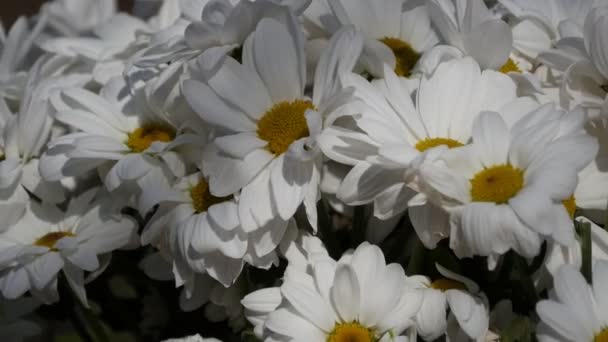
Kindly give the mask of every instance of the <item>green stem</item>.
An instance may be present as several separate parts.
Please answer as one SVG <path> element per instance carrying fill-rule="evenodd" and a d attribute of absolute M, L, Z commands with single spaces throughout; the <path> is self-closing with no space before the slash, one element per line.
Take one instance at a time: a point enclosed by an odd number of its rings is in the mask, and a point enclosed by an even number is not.
<path fill-rule="evenodd" d="M 588 222 L 580 224 L 581 230 L 581 247 L 582 259 L 581 272 L 589 284 L 593 283 L 592 282 L 592 255 L 591 232 L 591 226 Z"/>
<path fill-rule="evenodd" d="M 357 248 L 356 247 L 366 240 L 366 229 L 365 210 L 365 206 L 355 206 L 354 209 L 352 225 L 353 235 L 353 247 Z"/>
<path fill-rule="evenodd" d="M 332 220 L 327 209 L 326 202 L 322 199 L 317 203 L 318 226 L 319 232 L 322 240 L 326 246 L 327 249 L 330 256 L 339 258 L 341 256 L 341 252 L 340 247 L 336 238 L 336 235 Z"/>
<path fill-rule="evenodd" d="M 414 236 L 415 242 L 414 240 L 414 245 L 412 251 L 407 267 L 407 274 L 410 275 L 420 274 L 424 268 L 424 264 L 427 253 L 427 249 L 425 248 L 423 244 L 417 236 Z"/>

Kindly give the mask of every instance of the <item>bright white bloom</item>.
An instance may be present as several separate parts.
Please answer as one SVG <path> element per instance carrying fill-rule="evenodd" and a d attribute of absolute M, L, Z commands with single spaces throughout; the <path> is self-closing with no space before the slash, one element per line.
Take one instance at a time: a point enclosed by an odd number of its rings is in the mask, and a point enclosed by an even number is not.
<path fill-rule="evenodd" d="M 556 48 L 539 56 L 542 61 L 557 70 L 564 72 L 560 93 L 561 97 L 561 104 L 564 108 L 571 109 L 577 106 L 582 106 L 592 118 L 608 112 L 608 42 L 605 38 L 605 33 L 608 28 L 608 7 L 599 7 L 590 12 L 585 21 L 583 35 L 579 37 L 570 37 L 562 39 L 556 44 Z"/>
<path fill-rule="evenodd" d="M 278 216 L 286 222 L 303 203 L 310 223 L 316 229 L 317 220 L 316 205 L 319 195 L 320 172 L 322 159 L 316 140 L 322 128 L 322 116 L 330 113 L 343 97 L 335 96 L 339 90 L 339 75 L 351 70 L 361 50 L 361 38 L 348 28 L 339 31 L 332 39 L 316 70 L 312 99 L 305 95 L 306 73 L 306 60 L 304 52 L 304 39 L 299 24 L 291 12 L 284 8 L 281 15 L 262 19 L 243 47 L 243 65 L 228 56 L 220 69 L 204 83 L 188 79 L 184 84 L 184 93 L 190 105 L 205 121 L 222 129 L 226 134 L 215 139 L 213 145 L 204 152 L 202 171 L 209 179 L 211 194 L 220 197 L 230 195 L 242 189 L 239 200 L 239 218 L 245 231 L 251 232 Z"/>
<path fill-rule="evenodd" d="M 488 309 L 489 304 L 485 295 L 480 291 L 479 286 L 469 279 L 448 270 L 437 264 L 437 269 L 444 278 L 433 281 L 424 276 L 413 276 L 408 279 L 408 283 L 422 292 L 423 296 L 421 307 L 417 312 L 415 319 L 417 332 L 425 341 L 432 341 L 445 334 L 448 328 L 448 321 L 454 319 L 462 331 L 470 338 L 476 340 L 483 336 L 487 333 L 489 320 Z"/>
<path fill-rule="evenodd" d="M 538 106 L 533 100 L 516 97 L 516 85 L 508 76 L 492 70 L 481 71 L 479 66 L 471 57 L 443 62 L 431 76 L 422 77 L 415 101 L 404 95 L 412 92 L 404 78 L 399 78 L 390 70 L 386 70 L 384 79 L 370 82 L 354 74 L 343 77 L 343 84 L 353 88 L 356 101 L 352 105 L 353 109 L 347 108 L 345 114 L 352 114 L 359 130 L 354 132 L 335 125 L 325 129 L 320 138 L 320 145 L 326 155 L 337 162 L 354 166 L 345 178 L 337 193 L 338 198 L 351 205 L 358 205 L 374 202 L 374 215 L 384 220 L 402 213 L 415 193 L 412 189 L 422 190 L 416 179 L 419 166 L 425 159 L 436 157 L 438 145 L 452 148 L 470 143 L 473 122 L 480 112 L 489 110 L 498 112 L 508 118 L 520 111 L 528 112 Z M 440 222 L 443 216 L 438 209 L 426 205 L 420 206 L 426 200 L 422 197 L 410 211 L 410 215 L 419 235 L 427 247 L 434 248 L 436 242 L 447 235 L 447 223 L 430 224 L 429 218 Z"/>
<path fill-rule="evenodd" d="M 473 144 L 446 151 L 441 157 L 444 163 L 424 164 L 421 173 L 426 183 L 443 196 L 442 205 L 450 214 L 450 246 L 459 257 L 478 255 L 489 256 L 489 266 L 495 265 L 497 257 L 511 249 L 526 257 L 533 257 L 538 253 L 542 239 L 553 240 L 568 246 L 574 243 L 574 227 L 563 202 L 573 194 L 577 183 L 577 173 L 591 161 L 597 151 L 597 144 L 593 138 L 576 130 L 572 134 L 560 136 L 559 131 L 563 122 L 558 118 L 548 118 L 533 124 L 538 115 L 527 114 L 510 128 L 502 117 L 496 113 L 486 112 L 479 115 L 473 126 Z"/>
<path fill-rule="evenodd" d="M 119 214 L 109 212 L 103 204 L 103 200 L 94 200 L 97 190 L 93 189 L 71 200 L 65 212 L 52 205 L 40 205 L 32 200 L 23 218 L 8 230 L 0 235 L 0 267 L 3 271 L 0 277 L 0 289 L 6 298 L 18 298 L 28 291 L 46 303 L 51 303 L 58 299 L 57 287 L 58 273 L 62 270 L 68 283 L 80 300 L 87 305 L 84 271 L 93 272 L 104 269 L 104 263 L 109 262 L 108 253 L 129 244 L 136 233 L 136 222 Z"/>
<path fill-rule="evenodd" d="M 360 0 L 337 0 L 328 2 L 333 14 L 341 25 L 352 25 L 365 35 L 364 48 L 360 61 L 365 71 L 377 77 L 384 76 L 384 64 L 388 64 L 400 76 L 410 76 L 414 70 L 420 56 L 434 46 L 438 41 L 437 35 L 431 24 L 426 5 L 415 1 L 393 0 L 380 0 L 376 1 Z M 326 18 L 321 21 L 326 24 L 328 31 L 332 32 L 334 23 Z"/>
<path fill-rule="evenodd" d="M 537 329 L 537 336 L 540 342 L 565 341 L 573 342 L 584 341 L 595 341 L 602 342 L 608 340 L 608 296 L 605 290 L 608 285 L 608 261 L 598 261 L 594 264 L 592 284 L 591 287 L 573 265 L 563 265 L 557 272 L 554 279 L 554 291 L 550 292 L 550 298 L 539 302 L 536 307 L 537 312 L 540 317 L 541 321 Z"/>
<path fill-rule="evenodd" d="M 245 297 L 242 304 L 249 309 L 262 309 L 264 302 L 273 303 L 277 301 L 272 298 L 279 296 L 281 304 L 268 314 L 263 324 L 263 339 L 275 341 L 286 341 L 297 340 L 319 342 L 359 341 L 363 342 L 382 341 L 408 341 L 407 337 L 401 335 L 413 324 L 412 320 L 420 305 L 421 297 L 419 292 L 407 287 L 407 279 L 400 265 L 394 264 L 386 265 L 382 252 L 378 247 L 364 243 L 351 254 L 346 254 L 337 262 L 329 258 L 323 258 L 312 262 L 308 272 L 291 269 L 289 276 L 280 287 L 260 290 Z"/>
<path fill-rule="evenodd" d="M 281 241 L 289 223 L 276 219 L 252 233 L 246 233 L 238 221 L 237 204 L 234 196 L 216 197 L 209 192 L 209 184 L 201 174 L 193 174 L 179 180 L 169 192 L 161 188 L 154 192 L 160 205 L 155 214 L 151 219 L 142 237 L 142 243 L 160 244 L 159 239 L 166 239 L 174 259 L 174 271 L 179 278 L 184 279 L 193 276 L 193 272 L 206 273 L 227 287 L 233 284 L 246 262 L 257 267 L 267 268 L 279 262 L 274 251 Z"/>

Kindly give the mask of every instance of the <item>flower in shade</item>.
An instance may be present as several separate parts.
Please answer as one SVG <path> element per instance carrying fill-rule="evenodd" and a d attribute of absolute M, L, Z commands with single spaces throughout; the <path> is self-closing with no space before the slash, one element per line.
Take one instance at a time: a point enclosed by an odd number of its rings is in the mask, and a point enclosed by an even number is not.
<path fill-rule="evenodd" d="M 80 300 L 86 305 L 87 301 L 85 289 L 85 272 L 91 272 L 94 278 L 96 271 L 103 270 L 109 261 L 108 254 L 114 250 L 125 246 L 133 241 L 137 227 L 135 221 L 118 213 L 108 212 L 107 203 L 103 199 L 95 199 L 98 189 L 92 189 L 71 200 L 65 212 L 54 206 L 45 204 L 40 205 L 32 200 L 23 218 L 8 230 L 0 235 L 0 270 L 0 290 L 6 298 L 13 299 L 21 296 L 28 291 L 34 296 L 47 303 L 58 300 L 57 285 L 59 271 L 63 271 L 67 282 Z"/>

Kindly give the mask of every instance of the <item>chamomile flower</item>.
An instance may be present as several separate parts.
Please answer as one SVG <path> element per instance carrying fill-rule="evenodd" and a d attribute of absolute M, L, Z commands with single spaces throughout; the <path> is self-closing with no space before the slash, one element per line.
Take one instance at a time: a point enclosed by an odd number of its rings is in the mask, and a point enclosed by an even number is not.
<path fill-rule="evenodd" d="M 107 170 L 103 176 L 105 185 L 109 191 L 113 191 L 123 184 L 143 184 L 147 180 L 145 176 L 154 172 L 168 173 L 167 177 L 183 176 L 186 171 L 185 162 L 176 150 L 186 145 L 194 143 L 189 131 L 184 131 L 178 115 L 167 117 L 165 108 L 147 99 L 144 89 L 133 95 L 121 96 L 125 81 L 114 78 L 99 95 L 87 90 L 75 88 L 63 91 L 55 100 L 58 108 L 56 119 L 74 128 L 75 132 L 58 137 L 50 143 L 40 165 L 41 173 L 46 180 L 57 180 L 71 176 L 80 176 L 85 172 L 103 167 Z M 140 210 L 144 213 L 151 208 L 151 204 L 140 201 Z M 140 190 L 145 192 L 146 187 L 142 186 Z"/>
<path fill-rule="evenodd" d="M 554 49 L 538 56 L 542 61 L 556 70 L 564 72 L 560 89 L 561 105 L 567 109 L 573 109 L 578 106 L 584 108 L 592 118 L 608 113 L 608 44 L 605 40 L 604 33 L 608 27 L 608 7 L 603 6 L 592 10 L 585 19 L 583 35 L 579 37 L 570 37 L 560 40 Z"/>
<path fill-rule="evenodd" d="M 546 255 L 543 263 L 543 267 L 535 277 L 538 284 L 542 287 L 552 283 L 552 277 L 554 277 L 560 267 L 565 264 L 571 264 L 578 268 L 582 267 L 581 243 L 578 235 L 576 241 L 571 247 L 563 246 L 556 243 L 552 243 L 548 244 Z M 591 255 L 593 260 L 608 260 L 608 233 L 604 229 L 585 217 L 581 216 L 575 218 L 580 224 L 590 224 L 591 246 Z"/>
<path fill-rule="evenodd" d="M 431 23 L 426 4 L 412 1 L 394 0 L 367 1 L 363 0 L 339 0 L 328 2 L 333 14 L 341 25 L 352 25 L 365 35 L 364 48 L 361 58 L 361 63 L 365 71 L 376 77 L 382 77 L 384 73 L 383 64 L 391 66 L 397 75 L 407 77 L 412 74 L 421 55 L 438 43 L 437 35 Z M 326 23 L 335 24 L 325 19 Z"/>
<path fill-rule="evenodd" d="M 159 208 L 151 219 L 142 237 L 143 243 L 159 244 L 161 239 L 165 239 L 175 259 L 175 268 L 178 273 L 184 272 L 188 274 L 195 272 L 206 273 L 228 287 L 234 283 L 246 262 L 257 267 L 267 268 L 276 262 L 275 250 L 281 241 L 290 221 L 274 220 L 254 233 L 246 233 L 238 222 L 237 203 L 234 196 L 216 197 L 209 192 L 209 182 L 199 173 L 180 179 L 170 192 L 163 192 L 162 188 L 156 191 Z M 181 279 L 187 279 L 186 275 L 181 275 Z"/>
<path fill-rule="evenodd" d="M 459 257 L 478 255 L 489 256 L 489 266 L 494 267 L 497 257 L 511 249 L 526 257 L 532 257 L 538 254 L 542 240 L 547 239 L 565 245 L 574 244 L 574 231 L 572 222 L 562 203 L 574 192 L 577 181 L 577 174 L 595 155 L 597 144 L 594 139 L 584 134 L 563 135 L 557 138 L 560 127 L 560 120 L 548 120 L 529 126 L 515 124 L 511 130 L 498 113 L 485 112 L 479 115 L 474 124 L 472 133 L 473 144 L 447 151 L 441 157 L 443 163 L 426 164 L 422 167 L 421 174 L 427 184 L 443 196 L 442 205 L 450 214 L 450 246 Z M 525 115 L 519 122 L 527 120 Z"/>
<path fill-rule="evenodd" d="M 271 304 L 275 296 L 280 295 L 281 304 L 268 314 L 263 324 L 263 339 L 276 341 L 290 341 L 294 339 L 323 342 L 328 341 L 332 342 L 353 341 L 363 342 L 380 341 L 407 341 L 406 336 L 400 336 L 413 324 L 412 320 L 420 305 L 421 297 L 418 291 L 408 288 L 405 275 L 402 268 L 396 264 L 386 265 L 383 254 L 378 247 L 364 243 L 351 254 L 345 255 L 337 262 L 327 258 L 311 264 L 312 273 L 294 271 L 277 290 L 263 289 L 248 295 L 244 300 L 245 305 L 251 307 L 254 302 L 259 306 L 267 296 Z M 378 284 L 382 284 L 382 291 L 377 291 Z"/>
<path fill-rule="evenodd" d="M 103 262 L 109 261 L 105 255 L 130 243 L 136 233 L 136 222 L 122 215 L 106 211 L 103 199 L 94 200 L 97 190 L 93 189 L 71 200 L 65 212 L 52 205 L 38 204 L 34 201 L 30 202 L 26 212 L 22 219 L 4 233 L 0 234 L 0 248 L 3 256 L 0 265 L 3 271 L 0 276 L 0 290 L 6 298 L 18 298 L 28 291 L 46 303 L 54 302 L 58 299 L 57 288 L 58 273 L 62 270 L 68 283 L 80 300 L 86 305 L 87 300 L 84 285 L 85 280 L 84 271 L 93 272 L 103 268 Z"/>
<path fill-rule="evenodd" d="M 358 205 L 373 202 L 375 216 L 385 219 L 398 215 L 406 209 L 409 201 L 422 187 L 417 181 L 417 170 L 423 161 L 435 158 L 438 152 L 435 148 L 441 146 L 451 148 L 469 144 L 474 120 L 481 111 L 492 110 L 509 117 L 513 111 L 530 110 L 538 106 L 533 100 L 517 98 L 515 83 L 507 76 L 492 70 L 481 71 L 479 66 L 471 57 L 443 62 L 431 76 L 423 76 L 414 103 L 407 94 L 412 91 L 403 78 L 399 78 L 390 70 L 386 70 L 384 79 L 370 82 L 354 74 L 343 77 L 344 85 L 354 88 L 354 95 L 357 99 L 354 118 L 359 130 L 348 130 L 338 126 L 331 126 L 324 130 L 319 140 L 321 148 L 326 155 L 337 162 L 354 166 L 344 179 L 337 194 L 338 198 L 351 205 Z M 419 206 L 427 201 L 422 198 L 410 213 L 420 236 L 428 247 L 433 248 L 437 240 L 446 236 L 446 224 L 429 224 L 424 217 L 442 218 L 441 211 L 430 206 Z M 431 226 L 441 231 L 430 232 Z"/>
<path fill-rule="evenodd" d="M 420 61 L 422 70 L 427 73 L 432 72 L 438 63 L 447 59 L 465 56 L 471 56 L 478 62 L 483 69 L 493 69 L 510 75 L 519 82 L 523 83 L 528 87 L 534 87 L 538 82 L 531 72 L 535 66 L 538 53 L 550 48 L 550 41 L 544 32 L 528 21 L 524 21 L 518 25 L 511 27 L 507 23 L 490 11 L 482 0 L 430 0 L 428 5 L 433 24 L 437 26 L 444 43 L 449 45 L 440 45 L 432 50 Z"/>
<path fill-rule="evenodd" d="M 361 50 L 361 39 L 352 29 L 346 28 L 338 32 L 332 39 L 316 70 L 312 99 L 305 95 L 306 65 L 302 33 L 298 22 L 291 12 L 284 8 L 281 16 L 263 18 L 243 47 L 243 65 L 229 56 L 218 71 L 204 83 L 192 80 L 184 82 L 183 91 L 190 105 L 207 122 L 224 130 L 226 134 L 216 138 L 213 145 L 204 152 L 202 171 L 209 179 L 211 193 L 219 197 L 228 196 L 241 190 L 239 201 L 239 218 L 245 231 L 251 232 L 278 216 L 285 221 L 292 217 L 303 202 L 310 223 L 316 229 L 316 203 L 318 198 L 321 167 L 321 156 L 316 140 L 322 128 L 322 115 L 328 115 L 345 96 L 338 96 L 340 74 L 351 71 Z"/>
<path fill-rule="evenodd" d="M 0 100 L 0 159 L 0 214 L 3 218 L 0 224 L 0 230 L 9 226 L 21 216 L 29 199 L 27 190 L 42 201 L 49 203 L 59 203 L 65 200 L 65 190 L 59 181 L 47 181 L 41 178 L 39 171 L 39 159 L 50 137 L 53 123 L 52 115 L 53 111 L 49 102 L 49 96 L 63 87 L 74 85 L 65 82 L 60 78 L 45 78 L 42 71 L 48 64 L 49 59 L 41 58 L 31 69 L 18 110 L 14 115 L 5 102 Z"/>
<path fill-rule="evenodd" d="M 117 11 L 116 0 L 55 0 L 45 4 L 40 10 L 48 19 L 48 25 L 58 33 L 63 36 L 76 36 L 82 33 L 86 33 L 94 28 L 110 19 Z"/>
<path fill-rule="evenodd" d="M 17 101 L 21 99 L 24 86 L 28 77 L 28 70 L 31 66 L 31 54 L 36 40 L 46 25 L 46 19 L 44 15 L 41 15 L 38 21 L 31 30 L 28 21 L 25 17 L 18 18 L 7 33 L 4 30 L 4 26 L 0 24 L 0 98 L 6 99 L 12 101 Z"/>
<path fill-rule="evenodd" d="M 432 341 L 445 334 L 448 328 L 448 321 L 455 320 L 458 326 L 470 339 L 477 340 L 485 336 L 488 330 L 489 315 L 488 310 L 489 303 L 485 295 L 480 291 L 479 286 L 469 279 L 453 272 L 437 264 L 436 268 L 443 277 L 432 281 L 426 276 L 413 276 L 408 278 L 409 284 L 423 293 L 422 303 L 415 317 L 416 329 L 419 335 L 426 341 Z"/>
<path fill-rule="evenodd" d="M 563 265 L 556 273 L 554 279 L 554 291 L 551 291 L 549 300 L 542 300 L 535 306 L 541 321 L 536 331 L 538 340 L 542 342 L 549 341 L 605 341 L 608 337 L 608 299 L 604 290 L 608 284 L 608 261 L 597 261 L 593 268 L 593 278 L 591 287 L 586 281 L 574 265 Z"/>
<path fill-rule="evenodd" d="M 557 42 L 561 38 L 582 36 L 585 17 L 593 7 L 596 0 L 540 0 L 536 1 L 516 0 L 498 0 L 512 15 L 521 20 L 521 23 L 526 22 L 525 27 L 528 28 L 527 33 L 536 36 L 544 35 L 553 42 Z M 523 26 L 520 30 L 514 31 L 514 35 L 518 33 L 526 34 Z"/>

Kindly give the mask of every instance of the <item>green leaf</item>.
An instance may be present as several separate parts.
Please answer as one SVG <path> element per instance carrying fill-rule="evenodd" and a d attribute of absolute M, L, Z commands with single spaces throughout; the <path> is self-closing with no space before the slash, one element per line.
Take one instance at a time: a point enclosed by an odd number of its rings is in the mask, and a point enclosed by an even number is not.
<path fill-rule="evenodd" d="M 500 342 L 532 342 L 534 338 L 534 323 L 527 317 L 518 317 L 512 321 L 508 328 L 501 332 L 500 336 L 501 338 Z"/>

